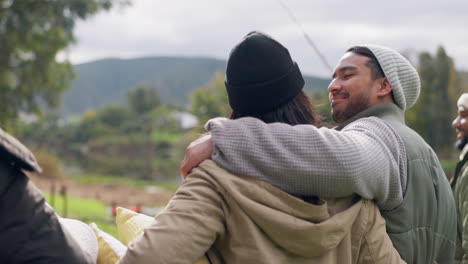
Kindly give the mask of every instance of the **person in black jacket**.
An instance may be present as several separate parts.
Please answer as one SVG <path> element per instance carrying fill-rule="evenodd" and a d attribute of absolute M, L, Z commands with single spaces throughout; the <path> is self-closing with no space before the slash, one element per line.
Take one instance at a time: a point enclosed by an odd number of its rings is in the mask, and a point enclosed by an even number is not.
<path fill-rule="evenodd" d="M 84 251 L 66 228 L 60 223 L 59 218 L 53 209 L 45 201 L 41 193 L 28 178 L 22 170 L 40 173 L 41 169 L 32 153 L 16 139 L 0 129 L 0 263 L 95 263 L 96 260 Z"/>

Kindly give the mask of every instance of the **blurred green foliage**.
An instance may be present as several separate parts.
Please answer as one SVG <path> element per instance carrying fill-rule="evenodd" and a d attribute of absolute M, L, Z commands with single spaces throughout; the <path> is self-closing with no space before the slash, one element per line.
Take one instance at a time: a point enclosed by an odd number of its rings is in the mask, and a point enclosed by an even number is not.
<path fill-rule="evenodd" d="M 180 184 L 179 180 L 167 181 L 146 181 L 138 179 L 126 177 L 117 178 L 117 177 L 111 175 L 107 175 L 92 173 L 86 173 L 80 177 L 74 179 L 75 182 L 83 184 L 96 184 L 103 185 L 107 184 L 127 186 L 141 188 L 149 186 L 156 186 L 171 192 L 175 192 Z"/>
<path fill-rule="evenodd" d="M 325 88 L 324 90 L 319 90 L 314 92 L 310 94 L 312 101 L 312 102 L 316 107 L 316 109 L 320 114 L 322 116 L 324 125 L 331 126 L 333 126 L 334 122 L 332 119 L 331 114 L 331 107 L 329 101 L 329 96 L 328 92 Z"/>
<path fill-rule="evenodd" d="M 158 93 L 156 89 L 141 85 L 140 85 L 128 91 L 127 96 L 128 104 L 131 110 L 138 114 L 144 114 L 157 107 L 160 105 L 160 99 Z"/>
<path fill-rule="evenodd" d="M 62 94 L 67 88 L 70 81 L 74 76 L 70 63 L 66 60 L 62 62 L 56 61 L 57 53 L 74 42 L 74 35 L 73 31 L 76 20 L 81 19 L 86 19 L 90 16 L 102 10 L 107 10 L 116 4 L 128 4 L 128 1 L 118 0 L 91 0 L 69 1 L 48 1 L 26 0 L 16 1 L 0 0 L 0 94 L 0 123 L 3 127 L 12 128 L 20 112 L 27 113 L 41 114 L 41 104 L 52 108 L 58 106 Z"/>
<path fill-rule="evenodd" d="M 129 99 L 127 105 L 111 105 L 103 106 L 95 111 L 88 110 L 78 119 L 69 121 L 53 117 L 46 118 L 22 127 L 21 132 L 21 139 L 30 146 L 37 150 L 51 150 L 60 156 L 66 166 L 78 166 L 86 173 L 90 172 L 119 177 L 127 177 L 149 181 L 172 181 L 178 177 L 178 168 L 185 147 L 188 143 L 185 132 L 174 114 L 179 109 L 173 109 L 169 106 L 162 105 L 155 99 L 159 97 L 156 90 L 142 86 L 141 85 L 128 94 Z M 145 108 L 134 109 L 139 102 L 135 98 L 135 93 L 143 99 L 152 96 L 154 100 L 147 100 Z"/>
<path fill-rule="evenodd" d="M 436 54 L 432 55 L 426 51 L 419 54 L 419 71 L 421 82 L 421 94 L 416 104 L 406 112 L 406 116 L 407 124 L 418 132 L 435 151 L 440 152 L 448 148 L 453 152 L 452 146 L 455 139 L 455 131 L 451 126 L 452 120 L 456 117 L 457 108 L 456 103 L 462 92 L 462 80 L 455 70 L 453 59 L 448 56 L 443 47 L 438 47 Z"/>
<path fill-rule="evenodd" d="M 192 91 L 190 95 L 190 100 L 189 111 L 197 117 L 200 125 L 199 130 L 203 132 L 203 126 L 210 118 L 219 117 L 228 117 L 231 111 L 231 109 L 229 105 L 228 98 L 224 82 L 224 76 L 220 73 L 216 73 L 215 75 L 207 85 L 203 86 Z"/>

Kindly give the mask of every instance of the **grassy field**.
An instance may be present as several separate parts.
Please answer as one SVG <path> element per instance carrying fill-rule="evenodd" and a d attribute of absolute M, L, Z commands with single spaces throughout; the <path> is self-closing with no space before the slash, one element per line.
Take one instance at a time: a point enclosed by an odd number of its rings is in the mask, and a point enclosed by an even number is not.
<path fill-rule="evenodd" d="M 64 198 L 57 194 L 53 198 L 50 193 L 44 193 L 45 197 L 48 203 L 56 210 L 58 214 L 64 217 L 80 220 L 88 224 L 94 222 L 96 223 L 99 228 L 117 238 L 118 238 L 117 228 L 115 223 L 115 219 L 112 215 L 107 207 L 101 202 L 96 200 L 73 197 L 68 196 L 66 203 Z"/>
<path fill-rule="evenodd" d="M 163 142 L 174 143 L 178 142 L 182 139 L 184 135 L 180 133 L 176 133 L 160 131 L 156 131 L 152 134 L 152 138 L 154 142 Z"/>
<path fill-rule="evenodd" d="M 440 160 L 440 163 L 445 172 L 448 179 L 451 179 L 453 176 L 457 162 L 457 160 L 453 159 L 455 160 Z"/>
<path fill-rule="evenodd" d="M 175 192 L 181 183 L 174 181 L 165 182 L 153 181 L 145 181 L 137 179 L 132 178 L 109 176 L 98 174 L 91 174 L 87 173 L 81 177 L 77 177 L 73 179 L 76 182 L 83 184 L 113 184 L 129 186 L 141 188 L 149 186 L 156 186 L 162 188 L 171 192 Z"/>
<path fill-rule="evenodd" d="M 440 160 L 441 165 L 443 169 L 455 169 L 457 162 L 457 160 Z"/>

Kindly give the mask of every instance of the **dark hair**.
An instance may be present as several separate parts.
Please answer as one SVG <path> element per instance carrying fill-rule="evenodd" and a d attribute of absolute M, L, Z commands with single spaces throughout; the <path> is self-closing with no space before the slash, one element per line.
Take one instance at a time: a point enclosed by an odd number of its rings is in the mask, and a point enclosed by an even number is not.
<path fill-rule="evenodd" d="M 277 108 L 272 111 L 264 113 L 247 114 L 243 114 L 237 111 L 233 110 L 230 117 L 231 119 L 235 119 L 243 117 L 252 117 L 257 118 L 261 120 L 266 123 L 270 123 L 279 122 L 286 123 L 291 125 L 306 124 L 310 124 L 315 126 L 319 126 L 323 118 L 317 113 L 316 107 L 312 103 L 310 97 L 302 90 L 295 98 L 291 100 L 286 104 Z"/>
<path fill-rule="evenodd" d="M 385 77 L 385 75 L 380 65 L 375 56 L 371 51 L 369 48 L 361 46 L 355 46 L 350 48 L 345 52 L 350 52 L 367 57 L 369 58 L 369 59 L 366 64 L 371 70 L 372 78 L 374 80 L 379 79 L 377 78 Z"/>

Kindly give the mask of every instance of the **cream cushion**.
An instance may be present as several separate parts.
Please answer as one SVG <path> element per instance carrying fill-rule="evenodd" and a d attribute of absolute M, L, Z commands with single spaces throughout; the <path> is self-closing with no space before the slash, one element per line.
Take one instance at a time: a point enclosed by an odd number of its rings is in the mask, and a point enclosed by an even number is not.
<path fill-rule="evenodd" d="M 112 264 L 116 263 L 126 253 L 127 247 L 118 240 L 112 236 L 105 232 L 99 229 L 95 223 L 91 223 L 90 226 L 93 230 L 97 239 L 98 246 L 99 248 L 97 258 L 97 264 Z"/>
<path fill-rule="evenodd" d="M 73 238 L 78 244 L 81 248 L 85 255 L 87 255 L 87 259 L 92 260 L 96 260 L 98 255 L 98 243 L 95 235 L 91 227 L 85 223 L 75 219 L 63 218 L 57 215 L 60 223 L 66 231 L 66 232 L 70 233 Z"/>
<path fill-rule="evenodd" d="M 149 226 L 154 220 L 154 218 L 143 214 L 140 214 L 128 209 L 120 207 L 117 207 L 116 221 L 119 239 L 123 244 L 127 246 L 134 238 L 143 232 L 144 228 Z"/>
<path fill-rule="evenodd" d="M 117 210 L 116 221 L 119 238 L 123 244 L 127 245 L 139 235 L 143 233 L 144 229 L 150 225 L 154 222 L 154 218 L 143 214 L 140 214 L 126 208 L 118 207 Z M 196 264 L 208 264 L 210 263 L 206 257 L 207 256 L 203 256 L 194 263 Z"/>

